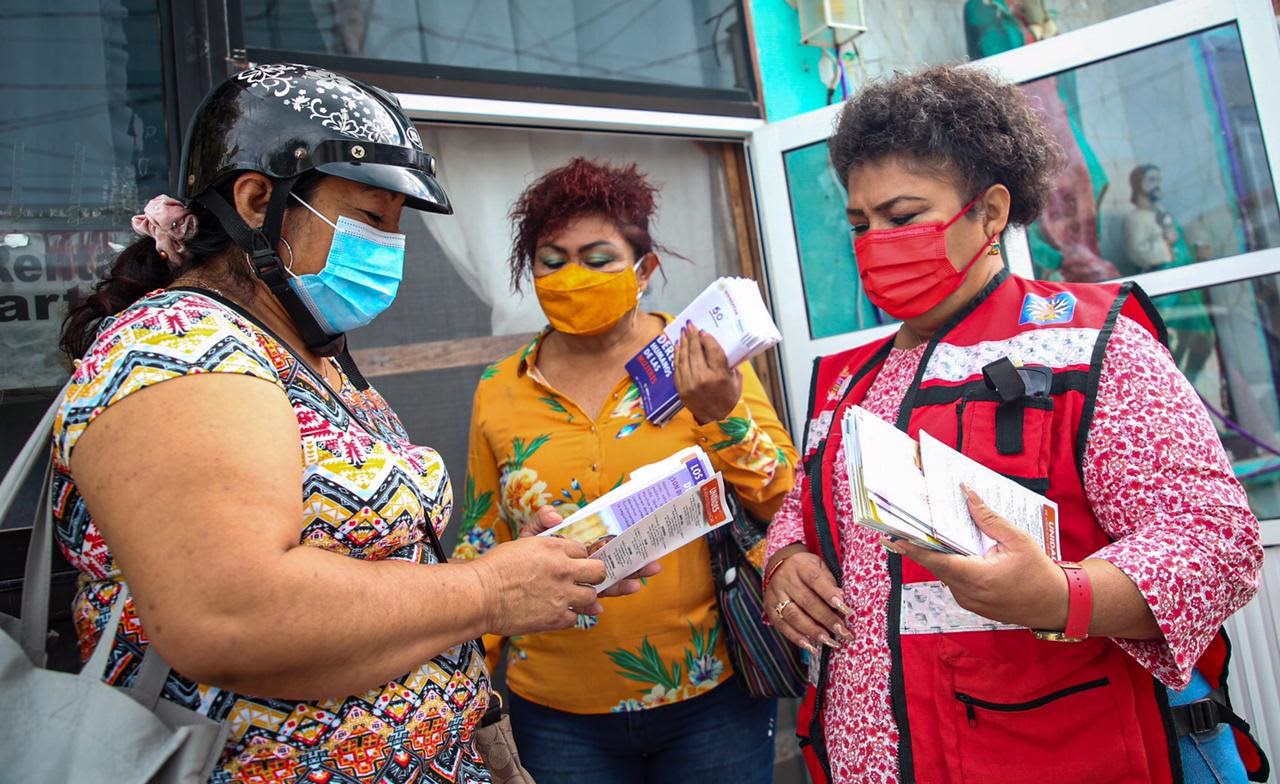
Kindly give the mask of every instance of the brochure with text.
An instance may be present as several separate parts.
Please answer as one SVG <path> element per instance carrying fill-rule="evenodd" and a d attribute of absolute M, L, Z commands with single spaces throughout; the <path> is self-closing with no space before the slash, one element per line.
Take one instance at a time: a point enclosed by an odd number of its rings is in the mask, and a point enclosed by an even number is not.
<path fill-rule="evenodd" d="M 844 447 L 857 523 L 941 552 L 983 556 L 995 543 L 979 531 L 971 516 L 960 484 L 967 484 L 995 512 L 1034 538 L 1051 558 L 1060 559 L 1057 504 L 960 453 L 921 430 L 919 442 L 859 406 L 850 407 L 842 420 Z"/>
<path fill-rule="evenodd" d="M 711 468 L 709 459 L 699 447 L 691 447 L 659 462 L 636 469 L 628 481 L 582 508 L 542 535 L 563 536 L 585 544 L 591 556 L 606 562 L 607 578 L 596 588 L 603 590 L 647 563 L 662 557 L 726 522 L 729 518 L 724 502 L 724 488 L 721 476 Z"/>
<path fill-rule="evenodd" d="M 626 369 L 636 383 L 648 421 L 658 425 L 664 424 L 682 408 L 675 385 L 675 354 L 684 326 L 689 322 L 713 336 L 725 351 L 729 366 L 734 367 L 780 342 L 781 336 L 765 305 L 756 281 L 745 278 L 720 278 L 706 288 L 652 341 L 626 364 Z"/>

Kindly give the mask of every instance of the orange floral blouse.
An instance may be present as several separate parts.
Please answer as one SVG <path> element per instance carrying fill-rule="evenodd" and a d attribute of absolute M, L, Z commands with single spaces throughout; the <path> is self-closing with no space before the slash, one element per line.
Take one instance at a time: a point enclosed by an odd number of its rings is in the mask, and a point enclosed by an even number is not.
<path fill-rule="evenodd" d="M 470 559 L 515 536 L 540 505 L 555 504 L 565 516 L 623 482 L 634 468 L 660 460 L 686 446 L 700 445 L 754 516 L 768 520 L 792 486 L 797 453 L 752 368 L 743 365 L 743 397 L 726 419 L 700 426 L 686 409 L 660 429 L 646 420 L 637 388 L 628 376 L 619 379 L 598 418 L 589 415 L 546 383 L 535 367 L 541 335 L 523 349 L 486 369 L 478 386 L 472 414 L 463 528 L 454 557 Z M 521 697 L 557 710 L 586 714 L 641 710 L 698 696 L 731 677 L 732 672 L 715 598 L 708 546 L 701 539 L 661 559 L 663 568 L 637 595 L 602 599 L 605 610 L 599 617 L 580 616 L 576 628 L 509 638 L 486 637 L 492 670 L 506 649 L 509 688 Z M 764 557 L 762 545 L 752 555 L 759 565 Z"/>

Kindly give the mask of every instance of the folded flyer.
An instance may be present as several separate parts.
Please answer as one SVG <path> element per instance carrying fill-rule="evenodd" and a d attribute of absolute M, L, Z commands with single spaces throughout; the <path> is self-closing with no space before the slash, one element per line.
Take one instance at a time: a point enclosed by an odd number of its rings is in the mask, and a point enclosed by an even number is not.
<path fill-rule="evenodd" d="M 996 543 L 979 531 L 971 516 L 960 483 L 966 484 L 995 512 L 1034 538 L 1051 558 L 1060 559 L 1057 504 L 960 453 L 921 430 L 919 442 L 857 405 L 847 411 L 842 422 L 845 453 L 856 522 L 891 536 L 900 537 L 923 547 L 954 554 L 983 555 Z"/>
<path fill-rule="evenodd" d="M 653 340 L 625 365 L 637 386 L 648 421 L 658 425 L 664 424 L 682 408 L 675 385 L 675 354 L 684 326 L 689 322 L 713 336 L 725 351 L 730 366 L 734 367 L 779 343 L 781 336 L 763 301 L 756 281 L 745 278 L 720 278 L 706 288 Z"/>
<path fill-rule="evenodd" d="M 585 544 L 591 557 L 604 561 L 607 571 L 606 579 L 595 587 L 604 590 L 642 566 L 665 555 L 694 540 L 729 520 L 725 504 L 723 480 L 712 468 L 706 455 L 699 447 L 690 447 L 656 463 L 636 469 L 628 481 L 592 502 L 541 535 L 563 536 Z"/>

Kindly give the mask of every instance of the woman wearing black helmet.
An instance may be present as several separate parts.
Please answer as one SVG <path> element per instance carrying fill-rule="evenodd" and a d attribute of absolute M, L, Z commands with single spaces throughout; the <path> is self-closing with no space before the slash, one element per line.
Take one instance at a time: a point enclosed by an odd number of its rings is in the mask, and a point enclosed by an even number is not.
<path fill-rule="evenodd" d="M 129 684 L 143 649 L 152 644 L 173 668 L 163 695 L 229 725 L 230 739 L 211 781 L 489 781 L 470 738 L 488 702 L 489 680 L 476 638 L 484 631 L 510 635 L 565 627 L 600 609 L 592 587 L 605 573 L 580 545 L 554 538 L 521 538 L 470 564 L 442 565 L 437 533 L 448 519 L 452 496 L 443 463 L 433 450 L 411 444 L 394 413 L 351 364 L 342 333 L 371 321 L 393 301 L 403 268 L 404 236 L 397 232 L 403 206 L 445 214 L 452 210 L 415 132 L 391 96 L 329 72 L 296 65 L 267 65 L 241 72 L 216 88 L 197 111 L 184 154 L 183 201 L 158 196 L 133 223 L 143 238 L 123 252 L 106 280 L 67 316 L 61 343 L 77 364 L 54 431 L 55 510 L 60 546 L 83 575 L 74 610 L 83 652 L 92 649 L 116 601 L 124 613 L 104 677 L 113 684 Z"/>

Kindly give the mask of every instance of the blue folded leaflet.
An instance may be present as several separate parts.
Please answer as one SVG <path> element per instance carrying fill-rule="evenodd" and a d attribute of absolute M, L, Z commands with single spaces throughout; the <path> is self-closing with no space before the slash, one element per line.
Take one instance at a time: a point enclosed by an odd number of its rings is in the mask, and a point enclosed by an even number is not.
<path fill-rule="evenodd" d="M 675 345 L 663 334 L 659 334 L 634 357 L 625 364 L 626 370 L 636 384 L 647 419 L 654 424 L 663 425 L 681 406 L 674 378 Z"/>

